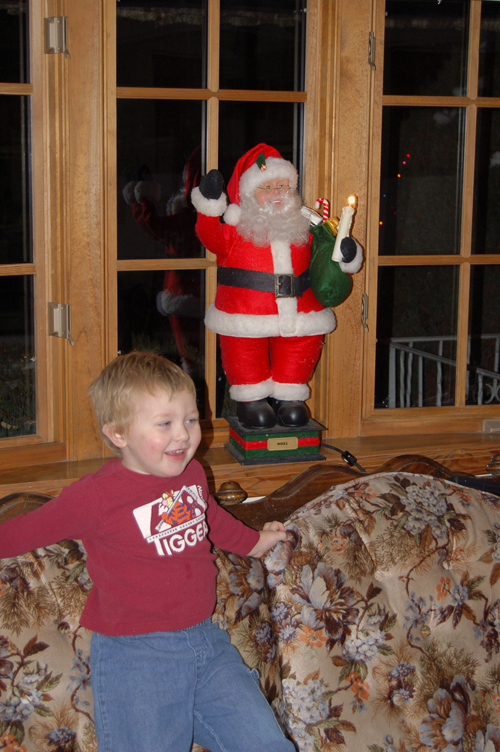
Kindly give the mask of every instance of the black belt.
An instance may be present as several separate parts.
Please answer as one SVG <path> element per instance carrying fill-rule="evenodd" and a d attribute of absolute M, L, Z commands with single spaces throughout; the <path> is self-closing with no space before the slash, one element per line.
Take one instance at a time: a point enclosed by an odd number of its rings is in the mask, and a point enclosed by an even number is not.
<path fill-rule="evenodd" d="M 309 272 L 308 268 L 298 276 L 291 274 L 278 274 L 228 267 L 218 267 L 217 274 L 217 280 L 218 284 L 228 286 L 249 289 L 261 292 L 267 292 L 272 293 L 278 298 L 284 297 L 288 298 L 301 297 L 306 290 L 310 288 Z"/>

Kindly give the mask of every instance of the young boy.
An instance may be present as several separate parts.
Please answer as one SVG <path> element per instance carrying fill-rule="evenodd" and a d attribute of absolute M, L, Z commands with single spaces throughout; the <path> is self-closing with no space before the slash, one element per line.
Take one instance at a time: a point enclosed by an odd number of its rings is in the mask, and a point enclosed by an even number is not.
<path fill-rule="evenodd" d="M 216 565 L 213 545 L 240 555 L 259 557 L 285 536 L 282 523 L 267 523 L 260 534 L 243 524 L 215 503 L 209 493 L 205 473 L 194 457 L 201 435 L 193 381 L 178 367 L 156 354 L 135 352 L 113 359 L 91 385 L 90 391 L 104 441 L 121 459 L 106 462 L 99 471 L 81 478 L 34 512 L 6 522 L 0 528 L 0 557 L 9 557 L 68 538 L 82 540 L 87 552 L 87 568 L 93 583 L 80 623 L 92 631 L 91 662 L 96 727 L 100 752 L 189 752 L 193 741 L 216 752 L 293 752 L 295 746 L 285 739 L 253 675 L 230 642 L 227 633 L 210 620 L 215 604 Z"/>

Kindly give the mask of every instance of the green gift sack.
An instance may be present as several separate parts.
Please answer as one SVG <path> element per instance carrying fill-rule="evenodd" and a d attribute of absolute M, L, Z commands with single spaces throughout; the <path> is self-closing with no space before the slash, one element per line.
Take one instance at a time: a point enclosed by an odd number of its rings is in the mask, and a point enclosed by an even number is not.
<path fill-rule="evenodd" d="M 318 301 L 326 307 L 335 307 L 344 301 L 350 293 L 352 286 L 352 280 L 350 275 L 342 270 L 339 263 L 331 259 L 335 243 L 335 237 L 326 222 L 310 227 L 310 231 L 313 236 L 311 248 L 311 260 L 309 269 L 311 286 L 313 292 Z"/>

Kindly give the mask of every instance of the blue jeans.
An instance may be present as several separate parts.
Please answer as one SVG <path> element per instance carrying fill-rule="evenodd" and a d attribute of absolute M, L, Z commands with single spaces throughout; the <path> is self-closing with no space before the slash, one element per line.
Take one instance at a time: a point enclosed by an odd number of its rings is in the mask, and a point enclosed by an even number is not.
<path fill-rule="evenodd" d="M 189 752 L 193 741 L 215 752 L 294 752 L 295 748 L 284 736 L 267 701 L 261 691 L 254 671 L 248 669 L 222 628 L 208 620 L 185 630 L 116 637 L 93 633 L 91 648 L 91 664 L 95 722 L 100 752 Z"/>

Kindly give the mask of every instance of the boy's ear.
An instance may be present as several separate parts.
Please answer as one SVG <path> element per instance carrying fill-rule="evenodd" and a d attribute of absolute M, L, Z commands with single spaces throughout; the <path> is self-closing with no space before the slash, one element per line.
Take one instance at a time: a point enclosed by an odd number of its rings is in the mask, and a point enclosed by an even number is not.
<path fill-rule="evenodd" d="M 118 429 L 114 424 L 104 424 L 102 427 L 102 432 L 116 447 L 121 448 L 125 447 L 127 444 L 123 430 Z"/>

